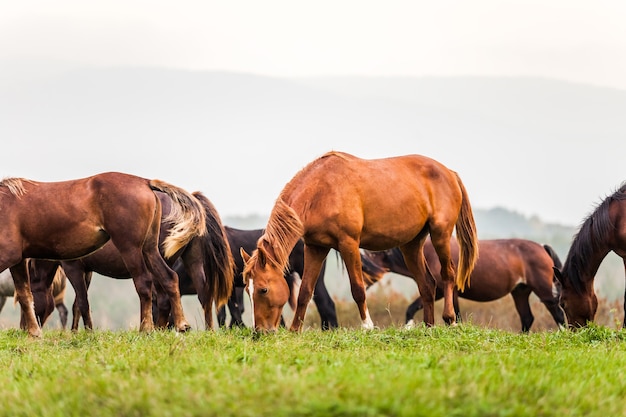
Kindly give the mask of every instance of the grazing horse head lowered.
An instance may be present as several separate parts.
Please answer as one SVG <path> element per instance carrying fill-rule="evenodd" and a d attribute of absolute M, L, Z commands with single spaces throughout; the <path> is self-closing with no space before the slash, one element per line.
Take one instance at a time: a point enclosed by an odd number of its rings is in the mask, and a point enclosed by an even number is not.
<path fill-rule="evenodd" d="M 573 240 L 561 270 L 555 267 L 555 273 L 561 284 L 561 304 L 566 314 L 569 326 L 573 328 L 584 326 L 589 322 L 593 322 L 598 306 L 598 302 L 593 285 L 596 274 L 603 259 L 612 251 L 623 259 L 626 273 L 626 181 L 620 188 L 611 195 L 605 198 L 584 221 Z M 626 315 L 623 324 L 626 328 Z"/>
<path fill-rule="evenodd" d="M 414 275 L 425 301 L 424 320 L 427 325 L 434 325 L 434 303 L 436 286 L 433 279 L 426 279 L 422 250 L 426 239 L 430 235 L 442 266 L 441 273 L 444 284 L 444 321 L 449 324 L 456 323 L 452 301 L 454 285 L 464 290 L 478 255 L 478 249 L 475 224 L 467 193 L 458 175 L 435 160 L 419 155 L 410 155 L 383 159 L 365 160 L 342 152 L 330 152 L 308 164 L 286 184 L 276 201 L 263 236 L 258 240 L 256 248 L 251 255 L 243 254 L 246 261 L 244 276 L 252 303 L 256 329 L 273 331 L 277 328 L 283 306 L 288 301 L 289 293 L 283 277 L 289 253 L 299 239 L 304 241 L 304 271 L 294 318 L 291 327 L 293 331 L 301 330 L 305 314 L 322 265 L 330 249 L 337 249 L 343 260 L 350 279 L 352 295 L 358 307 L 363 328 L 370 329 L 373 325 L 366 303 L 366 296 L 359 249 L 380 250 L 399 247 L 409 268 Z M 460 247 L 458 268 L 453 264 L 450 247 L 450 239 L 455 228 Z"/>

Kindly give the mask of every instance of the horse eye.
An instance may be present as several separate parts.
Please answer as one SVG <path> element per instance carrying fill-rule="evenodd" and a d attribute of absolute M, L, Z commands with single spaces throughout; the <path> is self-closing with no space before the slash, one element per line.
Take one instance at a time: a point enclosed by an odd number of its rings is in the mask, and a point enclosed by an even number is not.
<path fill-rule="evenodd" d="M 269 288 L 265 287 L 266 288 L 262 288 L 258 291 L 262 294 L 267 294 L 269 290 Z"/>

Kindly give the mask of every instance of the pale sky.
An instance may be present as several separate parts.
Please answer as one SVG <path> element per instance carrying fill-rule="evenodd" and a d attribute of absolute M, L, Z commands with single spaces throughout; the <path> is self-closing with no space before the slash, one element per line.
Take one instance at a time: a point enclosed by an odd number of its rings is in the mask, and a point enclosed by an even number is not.
<path fill-rule="evenodd" d="M 529 75 L 626 88 L 626 3 L 621 1 L 583 1 L 577 0 L 535 1 L 362 1 L 185 1 L 181 2 L 120 0 L 93 2 L 63 0 L 59 1 L 1 2 L 0 7 L 0 59 L 50 59 L 61 65 L 69 63 L 103 66 L 133 65 L 140 66 L 161 66 L 190 69 L 235 71 L 276 76 L 347 75 L 419 76 L 430 75 Z"/>
<path fill-rule="evenodd" d="M 118 0 L 98 1 L 71 0 L 49 1 L 0 1 L 0 88 L 75 67 L 162 67 L 203 71 L 223 71 L 282 77 L 349 75 L 356 76 L 534 76 L 626 90 L 626 1 L 539 0 L 419 1 L 320 0 L 312 1 L 157 1 Z M 528 215 L 540 214 L 544 220 L 577 223 L 601 197 L 609 193 L 624 179 L 624 169 L 607 166 L 601 184 L 586 188 L 584 196 L 568 170 L 585 180 L 586 173 L 569 165 L 558 155 L 552 155 L 555 165 L 537 173 L 544 178 L 552 172 L 561 174 L 556 184 L 519 184 L 516 197 L 524 201 L 511 207 L 512 198 L 499 203 L 508 208 L 527 206 L 522 212 Z M 559 197 L 577 195 L 575 204 L 554 201 L 550 210 L 535 209 L 523 194 L 531 187 L 544 187 L 546 196 L 557 188 Z M 271 186 L 272 197 L 296 171 L 323 151 L 315 148 L 315 152 L 289 165 L 274 164 L 281 171 L 272 177 L 282 179 Z M 4 160 L 0 175 L 30 175 L 25 160 Z M 218 196 L 217 207 L 225 207 L 230 199 L 232 207 L 246 207 L 238 195 Z M 491 193 L 485 197 L 476 192 L 478 202 L 498 203 L 499 194 Z M 335 149 L 356 148 L 355 139 L 347 137 L 344 143 L 335 144 Z M 491 180 L 478 171 L 474 179 L 475 189 Z M 262 175 L 249 166 L 243 178 Z M 626 137 L 615 150 L 616 157 L 625 149 Z M 110 167 L 124 169 L 123 161 L 110 161 Z M 269 197 L 260 213 L 270 213 Z M 561 205 L 569 210 L 567 216 L 561 216 Z M 404 148 L 420 154 L 411 143 Z M 552 144 L 552 149 L 561 149 L 563 144 Z M 40 138 L 48 145 L 53 138 Z M 195 190 L 193 182 L 187 188 Z"/>

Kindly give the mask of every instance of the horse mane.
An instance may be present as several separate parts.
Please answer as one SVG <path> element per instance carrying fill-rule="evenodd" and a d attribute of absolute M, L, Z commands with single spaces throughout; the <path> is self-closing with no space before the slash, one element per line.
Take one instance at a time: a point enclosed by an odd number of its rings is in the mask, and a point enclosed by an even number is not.
<path fill-rule="evenodd" d="M 296 243 L 302 236 L 304 232 L 304 228 L 296 212 L 279 197 L 271 213 L 264 233 L 257 241 L 257 248 L 251 256 L 251 261 L 247 262 L 244 268 L 244 276 L 247 276 L 249 272 L 258 260 L 260 250 L 265 259 L 275 267 L 285 272 L 289 269 L 289 257 L 292 250 Z"/>
<path fill-rule="evenodd" d="M 10 178 L 4 178 L 0 183 L 0 187 L 6 187 L 11 194 L 17 197 L 19 197 L 25 194 L 26 190 L 24 186 L 24 182 L 34 183 L 33 181 L 22 178 L 8 177 Z"/>
<path fill-rule="evenodd" d="M 563 271 L 577 291 L 581 293 L 583 283 L 582 276 L 590 273 L 591 265 L 587 261 L 611 234 L 615 226 L 611 221 L 609 214 L 609 207 L 611 202 L 626 200 L 626 181 L 619 188 L 619 189 L 598 204 L 593 212 L 585 218 L 579 230 L 574 237 L 569 251 L 564 264 Z"/>

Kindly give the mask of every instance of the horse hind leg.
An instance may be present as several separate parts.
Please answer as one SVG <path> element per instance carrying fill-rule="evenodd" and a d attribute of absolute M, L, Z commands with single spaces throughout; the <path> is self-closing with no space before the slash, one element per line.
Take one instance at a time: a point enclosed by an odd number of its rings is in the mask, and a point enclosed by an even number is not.
<path fill-rule="evenodd" d="M 366 330 L 370 330 L 374 328 L 374 324 L 371 318 L 366 301 L 366 287 L 363 276 L 361 256 L 357 242 L 351 242 L 340 247 L 340 254 L 344 261 L 350 280 L 351 291 L 353 298 L 357 305 L 359 310 L 361 321 L 361 327 Z"/>
<path fill-rule="evenodd" d="M 148 332 L 154 330 L 153 311 L 153 302 L 152 297 L 153 293 L 152 276 L 145 261 L 141 251 L 136 248 L 115 243 L 119 251 L 131 277 L 140 301 L 140 324 L 139 331 Z"/>
<path fill-rule="evenodd" d="M 455 268 L 452 259 L 450 246 L 451 234 L 446 231 L 439 231 L 433 228 L 430 233 L 433 246 L 438 256 L 441 267 L 440 275 L 444 301 L 444 306 L 442 316 L 445 323 L 453 326 L 456 322 L 456 314 L 454 306 L 455 274 Z"/>
<path fill-rule="evenodd" d="M 423 321 L 428 326 L 433 326 L 435 321 L 434 316 L 434 307 L 436 288 L 436 283 L 434 277 L 427 273 L 425 261 L 423 254 L 424 236 L 409 244 L 399 247 L 402 253 L 407 267 L 418 286 L 420 294 L 420 302 L 423 308 Z M 416 308 L 419 305 L 414 303 Z M 407 310 L 407 319 L 409 317 Z"/>
<path fill-rule="evenodd" d="M 155 247 L 154 251 L 144 252 L 144 256 L 145 262 L 152 276 L 155 276 L 163 290 L 163 292 L 169 299 L 171 309 L 170 313 L 174 326 L 178 332 L 185 332 L 191 328 L 184 316 L 181 300 L 178 276 L 167 264 Z M 148 280 L 152 283 L 152 278 Z"/>

